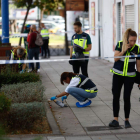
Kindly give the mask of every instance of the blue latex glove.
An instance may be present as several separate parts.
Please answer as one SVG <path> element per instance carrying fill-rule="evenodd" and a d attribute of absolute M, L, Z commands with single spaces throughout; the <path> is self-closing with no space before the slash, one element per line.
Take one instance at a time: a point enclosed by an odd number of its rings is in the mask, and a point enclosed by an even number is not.
<path fill-rule="evenodd" d="M 22 70 L 21 72 L 20 70 L 20 74 L 24 73 L 25 71 L 26 70 Z"/>
<path fill-rule="evenodd" d="M 52 101 L 58 98 L 55 96 L 54 96 L 50 98 Z"/>
<path fill-rule="evenodd" d="M 62 102 L 66 99 L 67 99 L 67 96 L 62 96 L 61 98 Z"/>

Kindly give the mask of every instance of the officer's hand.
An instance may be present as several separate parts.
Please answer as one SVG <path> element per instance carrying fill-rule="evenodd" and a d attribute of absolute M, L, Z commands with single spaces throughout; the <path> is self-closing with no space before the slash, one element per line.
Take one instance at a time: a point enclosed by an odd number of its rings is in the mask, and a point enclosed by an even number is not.
<path fill-rule="evenodd" d="M 61 98 L 62 102 L 66 99 L 67 99 L 67 96 L 62 96 Z"/>
<path fill-rule="evenodd" d="M 83 53 L 85 50 L 83 48 L 76 47 L 74 50 L 76 51 L 74 52 Z"/>
<path fill-rule="evenodd" d="M 58 98 L 55 96 L 54 96 L 50 98 L 52 101 Z"/>

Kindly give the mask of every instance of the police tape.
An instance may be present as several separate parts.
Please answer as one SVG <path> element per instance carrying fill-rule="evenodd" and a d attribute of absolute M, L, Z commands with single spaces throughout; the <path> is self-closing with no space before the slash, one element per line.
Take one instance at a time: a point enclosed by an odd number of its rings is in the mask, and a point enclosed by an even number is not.
<path fill-rule="evenodd" d="M 39 60 L 0 60 L 0 64 L 12 64 L 27 63 L 37 63 L 37 62 L 41 63 L 45 62 L 43 63 L 48 62 L 58 62 L 71 61 L 69 60 L 74 61 L 78 61 L 76 60 L 81 61 L 85 60 L 98 59 L 108 59 L 113 58 L 111 59 L 116 58 L 129 58 L 127 57 L 132 58 L 136 58 L 140 57 L 140 55 L 131 55 L 127 56 L 117 56 L 113 57 L 115 56 L 109 57 L 91 57 L 87 58 L 75 59 L 51 59 L 47 60 L 49 59 L 45 59 L 41 60 L 43 59 Z"/>
<path fill-rule="evenodd" d="M 11 38 L 15 38 L 26 37 L 29 35 L 26 33 L 23 33 L 19 34 L 10 34 L 10 36 L 6 37 L 5 36 L 1 36 L 2 41 L 4 39 Z M 61 30 L 63 31 L 59 31 L 56 33 L 41 33 L 41 35 L 46 35 L 55 34 L 60 35 L 58 34 L 64 33 L 68 34 L 69 33 L 73 33 L 73 34 L 76 32 L 72 31 L 65 31 Z M 94 28 L 88 28 L 87 30 L 91 31 L 96 30 L 102 30 L 102 28 L 98 28 L 97 26 L 97 28 L 93 27 Z"/>

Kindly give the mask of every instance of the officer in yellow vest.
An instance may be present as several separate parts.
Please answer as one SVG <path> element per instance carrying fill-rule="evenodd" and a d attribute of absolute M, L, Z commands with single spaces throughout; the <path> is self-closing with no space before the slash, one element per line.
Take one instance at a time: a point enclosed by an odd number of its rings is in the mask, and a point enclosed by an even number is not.
<path fill-rule="evenodd" d="M 125 119 L 124 124 L 125 128 L 130 128 L 131 126 L 129 120 L 131 105 L 131 92 L 133 88 L 134 82 L 136 82 L 136 74 L 139 73 L 140 73 L 140 57 L 134 58 L 136 57 L 131 57 L 129 58 L 128 56 L 132 55 L 132 56 L 140 54 L 140 50 L 138 45 L 136 44 L 137 38 L 137 33 L 131 29 L 127 29 L 123 36 L 123 40 L 118 42 L 118 43 L 115 49 L 115 52 L 114 57 L 123 56 L 122 58 L 114 58 L 114 65 L 111 71 L 114 75 L 113 76 L 112 88 L 113 100 L 113 110 L 114 120 L 109 123 L 109 126 L 112 127 L 118 127 L 119 125 L 119 118 L 120 102 L 120 98 L 122 86 L 124 85 L 124 90 L 123 88 L 124 94 L 123 93 L 124 104 L 124 109 Z M 136 73 L 136 69 L 137 67 L 137 71 Z"/>
<path fill-rule="evenodd" d="M 10 60 L 27 60 L 27 50 L 19 46 L 20 47 L 13 47 L 13 49 L 11 51 L 11 56 Z M 19 69 L 20 73 L 24 73 L 26 68 L 26 64 L 24 63 L 25 64 L 21 63 L 18 65 L 18 71 Z"/>
<path fill-rule="evenodd" d="M 74 29 L 76 33 L 72 36 L 72 47 L 70 49 L 70 57 L 71 59 L 82 58 L 89 58 L 89 52 L 91 49 L 92 48 L 90 36 L 86 33 L 82 31 L 81 26 L 82 28 L 82 24 L 79 22 L 75 22 L 74 25 Z M 82 60 L 78 61 L 70 61 L 73 62 L 69 64 L 72 64 L 74 73 L 79 73 L 80 69 L 81 66 L 81 68 L 82 74 L 86 76 L 87 78 L 88 76 L 88 60 Z"/>
<path fill-rule="evenodd" d="M 41 23 L 41 29 L 42 27 L 41 32 L 41 34 L 45 34 L 47 35 L 42 35 L 43 39 L 43 44 L 41 48 L 41 55 L 43 59 L 43 53 L 45 53 L 44 59 L 45 58 L 46 58 L 48 54 L 48 58 L 50 58 L 50 52 L 48 44 L 49 44 L 49 33 L 48 28 L 47 30 L 44 24 L 45 23 Z"/>

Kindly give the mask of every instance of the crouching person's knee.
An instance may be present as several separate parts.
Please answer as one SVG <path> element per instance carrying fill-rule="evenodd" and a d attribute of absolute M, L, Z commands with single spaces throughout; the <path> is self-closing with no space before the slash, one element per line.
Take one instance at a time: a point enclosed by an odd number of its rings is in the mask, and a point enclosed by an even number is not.
<path fill-rule="evenodd" d="M 68 89 L 68 93 L 71 94 L 74 92 L 75 92 L 76 87 L 69 87 Z"/>

